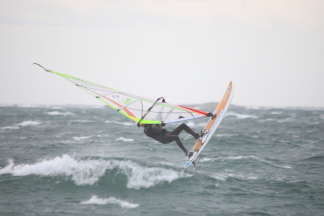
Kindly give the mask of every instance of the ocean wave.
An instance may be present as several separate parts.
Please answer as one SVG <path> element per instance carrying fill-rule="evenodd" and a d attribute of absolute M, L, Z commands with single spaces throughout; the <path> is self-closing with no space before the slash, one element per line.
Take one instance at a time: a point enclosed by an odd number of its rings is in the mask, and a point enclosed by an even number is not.
<path fill-rule="evenodd" d="M 258 120 L 258 122 L 263 123 L 277 122 L 279 120 L 275 119 L 268 118 L 266 119 L 262 119 Z"/>
<path fill-rule="evenodd" d="M 55 111 L 51 111 L 46 113 L 49 115 L 56 116 L 62 115 L 63 116 L 74 115 L 76 115 L 70 112 L 63 112 Z"/>
<path fill-rule="evenodd" d="M 121 200 L 114 197 L 106 198 L 100 198 L 95 195 L 94 194 L 89 200 L 81 202 L 81 204 L 90 204 L 101 205 L 112 204 L 116 204 L 123 208 L 136 208 L 141 205 L 135 203 L 131 203 L 127 201 Z"/>
<path fill-rule="evenodd" d="M 16 125 L 23 127 L 30 126 L 37 126 L 41 124 L 42 124 L 42 122 L 36 121 L 24 121 Z"/>
<path fill-rule="evenodd" d="M 279 165 L 277 164 L 264 159 L 262 159 L 252 155 L 253 156 L 231 156 L 227 158 L 232 160 L 247 159 L 252 159 L 265 163 L 274 167 L 289 169 L 293 168 L 292 167 L 288 165 Z"/>
<path fill-rule="evenodd" d="M 1 128 L 1 129 L 6 130 L 16 130 L 21 128 L 22 127 L 32 126 L 31 127 L 37 126 L 43 124 L 43 122 L 35 121 L 24 121 L 18 124 L 16 124 L 12 126 L 6 126 Z"/>
<path fill-rule="evenodd" d="M 70 121 L 70 123 L 91 123 L 94 121 L 86 120 L 72 120 L 74 121 Z"/>
<path fill-rule="evenodd" d="M 211 162 L 215 160 L 211 158 L 203 158 L 198 161 L 200 162 L 210 162 L 211 160 Z"/>
<path fill-rule="evenodd" d="M 224 171 L 210 175 L 208 175 L 209 177 L 218 181 L 225 182 L 226 182 L 233 179 L 235 180 L 246 181 L 258 181 L 258 182 L 262 181 L 273 182 L 277 182 L 284 183 L 290 186 L 295 185 L 299 183 L 305 183 L 307 184 L 304 180 L 300 181 L 295 181 L 297 180 L 293 177 L 282 175 L 277 173 L 275 174 L 266 175 L 258 173 L 249 173 L 239 172 L 231 170 L 226 169 Z M 220 184 L 216 184 L 217 188 Z"/>
<path fill-rule="evenodd" d="M 265 163 L 272 166 L 280 168 L 290 169 L 293 168 L 289 165 L 279 165 L 264 159 L 261 159 L 255 156 L 226 156 L 228 157 L 211 158 L 206 158 L 200 159 L 200 162 L 212 162 L 218 160 L 224 161 L 227 160 L 242 160 L 251 159 L 256 160 L 260 162 Z"/>
<path fill-rule="evenodd" d="M 226 116 L 233 116 L 239 119 L 256 118 L 260 118 L 258 116 L 245 114 L 231 113 L 227 113 Z"/>
<path fill-rule="evenodd" d="M 192 122 L 188 122 L 186 123 L 189 127 L 194 128 L 200 128 L 200 129 L 205 126 L 207 122 L 196 122 L 190 121 Z"/>
<path fill-rule="evenodd" d="M 277 120 L 277 123 L 281 123 L 292 122 L 295 120 L 291 118 L 286 118 L 284 119 Z"/>
<path fill-rule="evenodd" d="M 193 122 L 189 122 L 186 124 L 190 127 L 194 127 L 195 125 L 195 123 Z"/>
<path fill-rule="evenodd" d="M 317 156 L 312 156 L 302 160 L 303 161 L 314 161 L 323 162 L 324 160 L 324 156 L 320 155 L 315 155 Z"/>
<path fill-rule="evenodd" d="M 277 115 L 282 114 L 282 111 L 274 111 L 269 114 Z"/>
<path fill-rule="evenodd" d="M 4 127 L 0 128 L 3 130 L 16 130 L 21 128 L 18 126 L 6 126 Z"/>
<path fill-rule="evenodd" d="M 176 180 L 183 178 L 191 177 L 192 175 L 170 169 L 158 167 L 144 167 L 139 164 L 129 160 L 124 160 L 110 159 L 106 160 L 102 159 L 76 159 L 68 155 L 64 155 L 49 159 L 45 159 L 33 164 L 21 164 L 15 165 L 13 160 L 9 160 L 9 164 L 0 170 L 0 174 L 10 174 L 14 176 L 21 176 L 38 175 L 44 177 L 63 177 L 64 179 L 73 181 L 77 185 L 92 185 L 98 182 L 103 177 L 107 175 L 112 171 L 125 175 L 127 178 L 127 182 L 126 187 L 134 189 L 147 188 L 153 187 L 160 184 L 166 183 L 170 183 Z"/>
<path fill-rule="evenodd" d="M 79 141 L 91 138 L 91 136 L 83 136 L 79 137 L 73 137 L 74 140 Z"/>
<path fill-rule="evenodd" d="M 227 181 L 230 178 L 232 178 L 246 181 L 247 180 L 258 180 L 259 178 L 260 177 L 251 174 L 235 173 L 231 173 L 230 171 L 226 170 L 226 171 L 218 173 L 211 175 L 210 176 L 210 177 L 223 182 Z"/>
<path fill-rule="evenodd" d="M 115 140 L 117 141 L 130 142 L 133 142 L 135 140 L 133 139 L 128 138 L 120 137 Z"/>
<path fill-rule="evenodd" d="M 236 135 L 230 134 L 216 134 L 212 136 L 223 137 L 231 137 Z"/>
<path fill-rule="evenodd" d="M 107 121 L 104 122 L 106 123 L 119 124 L 119 125 L 128 126 L 132 126 L 136 125 L 132 122 L 123 122 L 111 121 L 107 120 Z"/>

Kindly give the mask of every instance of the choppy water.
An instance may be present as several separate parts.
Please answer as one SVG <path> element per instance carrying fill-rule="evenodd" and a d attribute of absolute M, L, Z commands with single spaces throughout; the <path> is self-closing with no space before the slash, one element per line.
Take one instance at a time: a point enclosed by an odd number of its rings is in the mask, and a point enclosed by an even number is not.
<path fill-rule="evenodd" d="M 324 109 L 229 109 L 228 113 L 219 128 L 197 160 L 197 170 L 184 169 L 185 156 L 175 143 L 164 145 L 158 143 L 145 136 L 131 121 L 109 109 L 88 107 L 0 107 L 0 215 L 165 215 L 324 215 Z M 183 132 L 180 136 L 188 150 L 194 143 L 193 138 Z M 187 122 L 196 131 L 202 129 L 207 119 Z M 167 127 L 171 129 L 178 125 L 174 124 Z"/>

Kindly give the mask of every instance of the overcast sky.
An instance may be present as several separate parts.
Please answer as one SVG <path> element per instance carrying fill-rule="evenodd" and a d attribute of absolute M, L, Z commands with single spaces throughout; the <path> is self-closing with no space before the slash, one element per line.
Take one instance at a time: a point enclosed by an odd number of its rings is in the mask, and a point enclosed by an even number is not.
<path fill-rule="evenodd" d="M 152 0 L 0 0 L 0 104 L 6 105 L 15 104 L 27 105 L 48 104 L 99 104 L 99 102 L 58 76 L 44 72 L 41 68 L 31 65 L 36 62 L 51 70 L 67 74 L 119 90 L 155 99 L 161 96 L 166 96 L 168 102 L 176 104 L 215 102 L 220 100 L 228 84 L 232 80 L 235 85 L 235 93 L 232 103 L 237 105 L 283 107 L 292 106 L 315 107 L 324 107 L 324 0 Z"/>

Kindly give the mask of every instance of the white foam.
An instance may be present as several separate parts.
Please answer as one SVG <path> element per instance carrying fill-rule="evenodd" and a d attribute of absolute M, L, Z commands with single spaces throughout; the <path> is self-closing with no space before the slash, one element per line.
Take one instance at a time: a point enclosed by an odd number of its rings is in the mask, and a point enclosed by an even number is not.
<path fill-rule="evenodd" d="M 6 130 L 16 130 L 21 128 L 18 126 L 4 126 L 6 127 L 2 127 L 1 129 Z"/>
<path fill-rule="evenodd" d="M 228 134 L 216 134 L 217 137 L 232 137 L 234 135 Z M 215 136 L 215 135 L 214 134 L 214 136 Z"/>
<path fill-rule="evenodd" d="M 143 167 L 138 165 L 138 164 L 133 163 L 129 163 L 125 164 L 125 163 L 120 166 L 122 173 L 126 174 L 128 177 L 127 187 L 130 188 L 137 189 L 144 188 L 148 188 L 152 187 L 161 183 L 167 182 L 170 183 L 178 179 L 183 178 L 191 177 L 192 175 L 187 174 L 180 172 L 175 171 L 171 169 L 168 169 L 156 167 Z"/>
<path fill-rule="evenodd" d="M 98 197 L 94 195 L 88 201 L 84 201 L 80 203 L 83 204 L 90 204 L 101 205 L 112 204 L 116 204 L 123 208 L 136 208 L 141 205 L 134 203 L 130 203 L 130 202 L 115 198 L 116 197 L 104 198 L 98 198 Z"/>
<path fill-rule="evenodd" d="M 292 122 L 295 120 L 291 118 L 287 118 L 285 119 L 281 119 L 277 121 L 277 123 L 281 123 Z"/>
<path fill-rule="evenodd" d="M 24 121 L 16 125 L 23 127 L 30 126 L 37 126 L 41 124 L 42 124 L 42 122 L 34 121 Z"/>
<path fill-rule="evenodd" d="M 230 160 L 235 160 L 246 159 L 250 158 L 250 156 L 231 156 L 224 158 Z"/>
<path fill-rule="evenodd" d="M 90 123 L 94 121 L 84 120 L 74 120 L 70 122 L 73 123 Z"/>
<path fill-rule="evenodd" d="M 187 126 L 192 127 L 196 126 L 195 125 L 195 123 L 193 122 L 189 122 L 188 121 Z"/>
<path fill-rule="evenodd" d="M 280 111 L 274 111 L 270 113 L 276 115 L 282 114 L 282 112 Z"/>
<path fill-rule="evenodd" d="M 8 165 L 5 167 L 1 169 L 0 170 L 0 174 L 6 174 L 11 173 L 12 169 L 14 165 L 14 163 L 12 159 L 9 159 L 8 161 Z"/>
<path fill-rule="evenodd" d="M 209 176 L 217 180 L 222 181 L 227 181 L 228 178 L 233 178 L 241 180 L 258 180 L 259 178 L 260 177 L 249 174 L 235 173 L 234 174 L 227 170 L 223 171 L 225 172 L 222 172 Z"/>
<path fill-rule="evenodd" d="M 268 122 L 273 122 L 278 120 L 274 119 L 266 118 L 268 119 L 261 119 L 257 121 L 261 123 Z"/>
<path fill-rule="evenodd" d="M 65 112 L 51 111 L 52 112 L 47 112 L 48 115 L 58 116 L 59 115 L 67 116 L 70 115 L 74 115 L 74 114 L 69 112 Z"/>
<path fill-rule="evenodd" d="M 106 123 L 119 124 L 119 125 L 128 126 L 132 126 L 136 125 L 132 122 L 123 122 L 111 121 L 107 120 L 107 121 L 104 122 Z"/>
<path fill-rule="evenodd" d="M 15 176 L 23 176 L 34 175 L 56 177 L 62 177 L 68 180 L 72 180 L 77 185 L 92 185 L 99 181 L 100 178 L 105 175 L 105 173 L 115 169 L 117 169 L 119 173 L 126 175 L 127 179 L 127 187 L 135 189 L 155 187 L 153 186 L 167 182 L 170 183 L 178 179 L 190 177 L 191 175 L 175 171 L 175 170 L 158 167 L 144 167 L 131 161 L 110 160 L 96 159 L 76 159 L 68 155 L 64 155 L 49 159 L 44 159 L 33 164 L 21 164 L 15 165 L 13 160 L 9 160 L 9 164 L 0 170 L 0 174 L 11 174 Z"/>
<path fill-rule="evenodd" d="M 204 158 L 199 161 L 202 162 L 210 162 L 210 161 L 212 162 L 216 160 L 223 160 L 221 161 L 228 160 L 236 160 L 250 158 L 249 156 L 230 156 L 228 157 L 212 158 Z"/>
<path fill-rule="evenodd" d="M 74 140 L 78 141 L 88 139 L 92 137 L 90 136 L 82 136 L 80 137 L 73 137 Z"/>
<path fill-rule="evenodd" d="M 116 139 L 116 141 L 130 142 L 133 142 L 135 140 L 133 139 L 121 137 L 118 137 L 120 138 Z"/>
<path fill-rule="evenodd" d="M 233 116 L 239 119 L 255 118 L 260 118 L 258 116 L 252 115 L 243 114 L 233 113 L 227 113 L 226 116 Z"/>
<path fill-rule="evenodd" d="M 98 161 L 78 161 L 67 155 L 63 155 L 62 157 L 56 157 L 52 159 L 48 160 L 45 159 L 37 163 L 33 164 L 24 164 L 14 165 L 13 160 L 9 160 L 9 165 L 4 168 L 0 170 L 0 174 L 11 174 L 15 176 L 26 176 L 30 175 L 49 176 L 62 176 L 68 178 L 70 177 L 77 185 L 84 185 L 89 184 L 91 185 L 98 181 L 99 177 L 103 175 L 105 171 L 105 169 L 102 164 Z"/>
<path fill-rule="evenodd" d="M 32 127 L 37 126 L 43 124 L 42 122 L 36 121 L 24 121 L 18 124 L 13 125 L 15 126 L 6 126 L 1 128 L 1 129 L 6 130 L 16 130 L 21 128 L 19 127 L 25 127 L 30 126 Z"/>
<path fill-rule="evenodd" d="M 201 162 L 206 162 L 213 161 L 213 159 L 209 158 L 204 158 L 199 161 Z"/>

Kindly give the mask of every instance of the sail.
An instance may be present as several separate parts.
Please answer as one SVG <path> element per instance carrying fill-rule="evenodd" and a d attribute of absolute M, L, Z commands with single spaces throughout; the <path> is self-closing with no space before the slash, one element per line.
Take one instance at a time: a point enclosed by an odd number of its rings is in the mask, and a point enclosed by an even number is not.
<path fill-rule="evenodd" d="M 155 100 L 131 94 L 107 87 L 93 83 L 77 78 L 71 76 L 46 69 L 37 63 L 33 63 L 41 67 L 48 72 L 56 74 L 64 78 L 87 92 L 113 109 L 133 120 L 142 124 L 155 124 L 176 122 L 186 120 L 207 116 L 208 113 L 206 112 L 191 108 L 178 105 L 168 104 L 170 103 L 165 102 L 163 98 L 159 98 Z"/>

